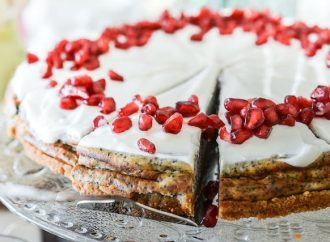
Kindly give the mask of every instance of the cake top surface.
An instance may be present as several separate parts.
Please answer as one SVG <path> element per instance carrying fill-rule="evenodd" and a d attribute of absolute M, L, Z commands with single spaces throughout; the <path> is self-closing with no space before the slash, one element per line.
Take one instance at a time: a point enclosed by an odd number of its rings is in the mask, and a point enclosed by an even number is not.
<path fill-rule="evenodd" d="M 119 134 L 113 131 L 110 124 L 93 130 L 93 120 L 100 115 L 100 108 L 83 104 L 79 105 L 74 110 L 64 110 L 59 104 L 63 98 L 59 94 L 68 79 L 87 74 L 94 80 L 106 79 L 104 96 L 114 98 L 116 105 L 116 111 L 103 115 L 108 124 L 116 119 L 121 108 L 131 101 L 136 93 L 144 97 L 151 95 L 156 97 L 160 107 L 174 106 L 176 102 L 187 100 L 192 94 L 198 97 L 200 111 L 207 112 L 218 81 L 221 87 L 219 103 L 230 97 L 244 98 L 265 97 L 280 103 L 287 94 L 308 97 L 316 85 L 329 85 L 329 70 L 324 63 L 328 52 L 325 48 L 313 53 L 313 57 L 306 56 L 298 41 L 292 40 L 290 46 L 283 44 L 284 40 L 268 40 L 267 44 L 259 46 L 260 34 L 258 35 L 256 46 L 256 34 L 245 32 L 229 23 L 238 23 L 239 14 L 235 12 L 223 16 L 224 26 L 219 23 L 219 28 L 210 28 L 199 36 L 201 25 L 188 25 L 169 34 L 165 26 L 165 31 L 155 31 L 142 46 L 128 48 L 121 46 L 127 40 L 127 36 L 118 36 L 118 42 L 109 42 L 110 50 L 98 57 L 100 67 L 90 70 L 83 68 L 72 70 L 72 62 L 63 62 L 63 68 L 52 68 L 52 75 L 44 76 L 48 56 L 38 56 L 42 60 L 32 64 L 24 62 L 18 69 L 11 83 L 12 89 L 21 102 L 20 111 L 36 138 L 46 143 L 53 143 L 59 140 L 66 143 L 87 147 L 102 148 L 120 152 L 157 157 L 189 163 L 193 165 L 194 158 L 199 149 L 201 129 L 186 124 L 192 117 L 183 118 L 183 126 L 178 134 L 164 132 L 163 126 L 154 120 L 151 128 L 147 131 L 139 130 L 139 114 L 135 113 L 130 116 L 132 128 Z M 228 164 L 278 155 L 286 157 L 283 161 L 295 166 L 306 166 L 315 160 L 322 152 L 330 151 L 330 145 L 315 136 L 308 126 L 298 123 L 293 127 L 276 125 L 267 140 L 253 137 L 241 145 L 233 144 L 219 140 L 222 164 Z M 314 118 L 311 125 L 316 135 L 329 142 L 330 133 L 325 131 L 330 129 L 330 122 L 323 118 Z M 156 146 L 155 154 L 149 154 L 141 150 L 136 142 L 141 138 L 146 138 Z M 108 74 L 111 69 L 123 76 L 124 81 L 113 81 Z M 220 117 L 224 115 L 227 110 L 220 104 Z M 50 88 L 50 81 L 56 81 L 56 85 Z M 281 21 L 274 17 L 272 21 Z M 191 22 L 198 21 L 191 17 Z M 204 21 L 208 17 L 200 17 Z M 244 13 L 251 17 L 250 13 Z"/>

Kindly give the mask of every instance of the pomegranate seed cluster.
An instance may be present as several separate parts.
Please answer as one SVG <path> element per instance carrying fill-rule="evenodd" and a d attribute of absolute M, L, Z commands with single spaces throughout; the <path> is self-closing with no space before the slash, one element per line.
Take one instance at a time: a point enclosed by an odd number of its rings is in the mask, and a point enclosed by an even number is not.
<path fill-rule="evenodd" d="M 193 25 L 198 27 L 200 30 L 189 38 L 193 41 L 201 41 L 206 33 L 213 28 L 217 28 L 220 35 L 228 35 L 233 33 L 236 28 L 240 28 L 246 32 L 253 32 L 257 36 L 255 44 L 260 45 L 267 43 L 270 38 L 285 45 L 290 45 L 293 39 L 298 40 L 305 52 L 306 56 L 313 56 L 325 45 L 330 45 L 330 30 L 316 26 L 309 26 L 302 22 L 296 22 L 286 26 L 279 17 L 272 16 L 269 12 L 250 10 L 245 11 L 238 9 L 233 10 L 230 15 L 223 15 L 219 12 L 204 8 L 196 16 L 187 16 L 183 14 L 177 17 L 172 16 L 168 11 L 164 11 L 158 21 L 144 21 L 129 25 L 125 25 L 120 27 L 106 28 L 100 36 L 95 40 L 83 39 L 71 40 L 62 40 L 48 54 L 46 60 L 46 67 L 43 73 L 42 77 L 47 79 L 53 75 L 53 69 L 62 69 L 64 62 L 68 62 L 72 63 L 71 70 L 76 71 L 81 69 L 94 70 L 100 67 L 99 56 L 109 52 L 111 45 L 120 49 L 128 49 L 132 47 L 140 47 L 146 45 L 152 35 L 156 31 L 164 31 L 165 33 L 172 34 L 188 25 Z M 38 57 L 30 53 L 26 57 L 30 64 L 38 61 Z M 122 77 L 110 72 L 109 75 L 115 77 L 114 80 L 122 80 Z M 326 65 L 330 68 L 330 51 L 326 58 Z"/>
<path fill-rule="evenodd" d="M 196 95 L 192 95 L 187 101 L 178 101 L 174 107 L 169 106 L 161 107 L 158 104 L 157 98 L 154 96 L 149 96 L 144 99 L 142 99 L 140 95 L 136 95 L 133 100 L 118 110 L 117 117 L 111 124 L 113 133 L 121 133 L 129 130 L 132 126 L 132 121 L 130 116 L 137 113 L 139 114 L 138 123 L 138 128 L 142 131 L 146 131 L 150 130 L 155 122 L 162 126 L 165 133 L 176 134 L 180 133 L 184 124 L 184 118 L 190 118 L 187 122 L 188 125 L 200 128 L 203 132 L 209 134 L 203 136 L 209 139 L 216 133 L 216 130 L 225 125 L 216 114 L 208 115 L 200 111 L 200 108 L 198 102 L 198 98 Z M 156 152 L 156 147 L 152 142 L 144 138 L 138 140 L 138 147 L 143 151 L 153 154 Z M 99 115 L 94 119 L 93 124 L 94 129 L 109 124 L 105 117 L 103 115 Z M 102 105 L 107 98 L 102 98 L 99 106 L 103 108 L 100 112 L 104 112 L 104 109 Z M 112 108 L 115 104 L 111 106 Z"/>
<path fill-rule="evenodd" d="M 224 105 L 227 111 L 225 114 L 227 120 L 230 125 L 230 132 L 224 127 L 220 127 L 219 134 L 220 139 L 236 144 L 240 144 L 252 137 L 253 135 L 266 140 L 272 132 L 272 126 L 279 124 L 281 125 L 294 126 L 296 121 L 309 125 L 312 121 L 314 117 L 323 117 L 330 120 L 330 87 L 318 85 L 311 95 L 311 99 L 307 99 L 303 97 L 290 95 L 286 96 L 283 103 L 276 104 L 271 100 L 263 98 L 255 98 L 247 100 L 234 98 L 230 98 L 226 99 Z"/>

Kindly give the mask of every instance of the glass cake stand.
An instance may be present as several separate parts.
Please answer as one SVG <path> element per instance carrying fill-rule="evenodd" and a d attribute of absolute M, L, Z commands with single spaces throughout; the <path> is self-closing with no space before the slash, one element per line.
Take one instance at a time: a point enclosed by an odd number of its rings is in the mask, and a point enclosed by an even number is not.
<path fill-rule="evenodd" d="M 93 200 L 89 198 L 79 196 L 71 187 L 70 181 L 63 177 L 53 174 L 47 169 L 37 165 L 24 156 L 22 149 L 18 142 L 8 140 L 4 133 L 5 128 L 1 126 L 5 124 L 0 116 L 0 126 L 2 131 L 0 139 L 0 198 L 3 204 L 12 212 L 49 232 L 65 239 L 77 241 L 189 241 L 199 242 L 204 241 L 296 241 L 330 241 L 330 208 L 314 212 L 296 214 L 285 217 L 264 220 L 250 219 L 243 219 L 235 222 L 219 220 L 215 228 L 195 227 L 193 222 L 183 218 L 171 216 L 130 201 L 117 198 L 113 198 L 106 200 Z M 166 222 L 170 218 L 172 222 Z"/>

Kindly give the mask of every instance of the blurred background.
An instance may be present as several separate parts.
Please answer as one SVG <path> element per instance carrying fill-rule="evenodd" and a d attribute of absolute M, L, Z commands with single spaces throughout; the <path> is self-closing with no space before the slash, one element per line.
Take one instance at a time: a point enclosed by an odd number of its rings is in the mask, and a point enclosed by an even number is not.
<path fill-rule="evenodd" d="M 156 18 L 165 8 L 174 11 L 192 11 L 204 6 L 208 6 L 216 9 L 237 7 L 246 8 L 267 9 L 287 17 L 300 19 L 312 24 L 318 24 L 324 27 L 330 26 L 330 1 L 324 0 L 0 0 L 0 98 L 2 99 L 6 86 L 17 66 L 23 59 L 26 52 L 42 53 L 51 48 L 53 44 L 64 37 L 69 38 L 80 36 L 93 36 L 100 32 L 106 26 L 133 22 L 137 20 Z M 41 231 L 36 227 L 18 218 L 0 205 L 0 241 L 29 241 L 33 242 L 44 241 L 62 241 L 57 238 Z M 17 236 L 22 240 L 16 240 L 10 236 Z"/>

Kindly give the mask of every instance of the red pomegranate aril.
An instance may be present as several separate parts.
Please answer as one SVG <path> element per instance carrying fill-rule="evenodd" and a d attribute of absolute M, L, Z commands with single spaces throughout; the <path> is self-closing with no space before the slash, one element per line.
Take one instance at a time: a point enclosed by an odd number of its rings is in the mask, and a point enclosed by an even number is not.
<path fill-rule="evenodd" d="M 296 121 L 294 117 L 290 114 L 287 115 L 282 117 L 280 121 L 280 123 L 281 125 L 294 126 Z"/>
<path fill-rule="evenodd" d="M 265 119 L 264 114 L 262 110 L 263 109 L 257 108 L 250 108 L 247 112 L 244 124 L 245 128 L 250 129 L 248 130 L 252 130 L 256 128 L 257 128 L 264 123 Z"/>
<path fill-rule="evenodd" d="M 97 58 L 94 58 L 90 59 L 82 66 L 86 69 L 90 71 L 92 71 L 100 67 L 100 63 L 98 59 Z"/>
<path fill-rule="evenodd" d="M 209 123 L 208 120 L 209 122 L 208 116 L 204 113 L 200 113 L 188 121 L 188 125 L 200 128 L 200 129 L 204 129 L 208 127 Z"/>
<path fill-rule="evenodd" d="M 287 95 L 286 97 L 285 95 L 284 102 L 285 103 L 287 103 L 292 105 L 296 107 L 297 108 L 299 106 L 297 97 L 292 95 Z"/>
<path fill-rule="evenodd" d="M 74 60 L 76 64 L 80 66 L 82 65 L 89 60 L 90 56 L 89 52 L 87 51 L 89 50 L 85 50 L 83 49 L 79 51 L 74 54 Z"/>
<path fill-rule="evenodd" d="M 231 130 L 237 130 L 242 128 L 243 126 L 243 121 L 240 115 L 236 114 L 234 116 L 233 114 L 230 118 Z"/>
<path fill-rule="evenodd" d="M 315 115 L 318 116 L 323 116 L 326 112 L 325 107 L 327 106 L 322 102 L 315 102 L 317 103 L 313 103 L 313 108 L 315 112 Z"/>
<path fill-rule="evenodd" d="M 301 110 L 298 115 L 298 120 L 303 123 L 307 125 L 311 125 L 310 124 L 312 121 L 315 115 L 314 110 L 311 108 L 305 108 Z"/>
<path fill-rule="evenodd" d="M 312 101 L 305 98 L 301 96 L 298 96 L 297 98 L 298 104 L 300 108 L 305 108 L 312 107 L 313 102 Z"/>
<path fill-rule="evenodd" d="M 101 101 L 104 97 L 104 94 L 95 94 L 91 95 L 86 101 L 84 101 L 87 105 L 92 106 L 99 106 Z"/>
<path fill-rule="evenodd" d="M 225 141 L 230 142 L 230 134 L 227 130 L 225 126 L 224 126 L 220 128 L 219 131 L 219 135 L 220 139 L 224 140 Z"/>
<path fill-rule="evenodd" d="M 224 126 L 225 125 L 223 121 L 219 118 L 219 116 L 215 114 L 212 114 L 208 116 L 208 122 L 209 126 L 214 128 L 217 129 L 218 129 Z"/>
<path fill-rule="evenodd" d="M 53 74 L 52 69 L 52 65 L 48 64 L 46 65 L 48 66 L 46 66 L 42 75 L 42 78 L 45 79 L 50 78 Z"/>
<path fill-rule="evenodd" d="M 106 97 L 108 98 L 103 98 L 100 103 L 99 106 L 101 108 L 101 112 L 105 114 L 109 114 L 115 111 L 116 109 L 116 105 L 115 100 L 111 97 Z"/>
<path fill-rule="evenodd" d="M 39 60 L 38 56 L 35 56 L 37 55 L 31 53 L 27 53 L 26 57 L 28 64 L 32 64 L 38 62 Z"/>
<path fill-rule="evenodd" d="M 189 97 L 188 101 L 193 102 L 195 104 L 199 104 L 199 100 L 198 96 L 194 95 L 193 95 Z"/>
<path fill-rule="evenodd" d="M 231 143 L 236 144 L 240 144 L 244 142 L 250 138 L 251 138 L 253 134 L 251 130 L 245 129 L 240 129 L 238 130 L 232 131 L 230 134 L 230 139 Z"/>
<path fill-rule="evenodd" d="M 63 97 L 60 101 L 60 107 L 63 109 L 69 110 L 73 110 L 73 109 L 77 108 L 78 105 L 75 99 L 71 97 Z"/>
<path fill-rule="evenodd" d="M 147 104 L 151 103 L 152 104 L 158 109 L 159 105 L 158 104 L 157 98 L 154 96 L 148 96 L 143 100 L 143 104 Z"/>
<path fill-rule="evenodd" d="M 138 126 L 139 124 L 139 129 L 143 131 L 145 131 L 149 130 L 152 126 L 153 119 L 152 116 L 151 116 L 147 114 L 141 114 L 139 117 Z"/>
<path fill-rule="evenodd" d="M 56 82 L 58 81 L 52 80 L 49 82 L 49 86 L 53 88 L 57 86 L 58 83 Z"/>
<path fill-rule="evenodd" d="M 140 150 L 151 154 L 155 154 L 156 150 L 156 148 L 154 144 L 150 141 L 149 140 L 144 138 L 140 138 L 137 143 Z"/>
<path fill-rule="evenodd" d="M 298 113 L 297 108 L 291 104 L 289 103 L 281 103 L 276 105 L 276 109 L 277 113 L 281 116 L 285 116 L 289 114 L 290 114 L 294 117 L 297 117 Z"/>
<path fill-rule="evenodd" d="M 243 99 L 229 98 L 227 98 L 224 103 L 225 109 L 232 113 L 239 113 L 241 109 L 248 105 L 248 101 Z"/>
<path fill-rule="evenodd" d="M 131 102 L 129 103 L 119 110 L 119 111 L 118 115 L 121 116 L 129 116 L 139 111 L 139 107 L 135 102 Z"/>
<path fill-rule="evenodd" d="M 177 112 L 181 113 L 183 116 L 184 117 L 191 117 L 197 114 L 200 110 L 198 104 L 196 104 L 190 101 L 181 101 L 176 103 L 176 108 Z"/>
<path fill-rule="evenodd" d="M 167 119 L 165 123 L 163 124 L 163 128 L 166 133 L 178 134 L 181 131 L 183 123 L 183 116 L 179 113 L 175 112 L 177 113 L 175 113 Z"/>
<path fill-rule="evenodd" d="M 275 103 L 272 101 L 268 99 L 262 98 L 257 98 L 253 100 L 251 104 L 252 107 L 255 107 L 263 110 L 268 108 L 271 107 L 275 106 Z"/>
<path fill-rule="evenodd" d="M 119 117 L 113 121 L 112 126 L 112 128 L 113 132 L 117 133 L 121 133 L 126 131 L 132 127 L 132 122 L 130 118 L 126 116 L 122 117 Z"/>
<path fill-rule="evenodd" d="M 154 104 L 150 103 L 146 104 L 142 107 L 141 112 L 144 113 L 148 114 L 149 115 L 154 116 L 157 110 L 156 106 Z"/>
<path fill-rule="evenodd" d="M 104 92 L 106 85 L 106 81 L 105 79 L 101 79 L 92 83 L 92 87 L 91 89 L 93 90 L 91 90 L 93 94 L 100 94 Z"/>
<path fill-rule="evenodd" d="M 112 70 L 109 70 L 109 74 L 108 74 L 110 79 L 114 81 L 124 81 L 124 80 L 123 76 L 122 76 L 116 72 Z"/>
<path fill-rule="evenodd" d="M 205 214 L 202 220 L 202 224 L 206 227 L 215 227 L 217 223 L 218 207 L 216 205 L 210 204 L 206 209 Z"/>
<path fill-rule="evenodd" d="M 274 107 L 269 107 L 271 108 L 268 108 L 264 110 L 265 122 L 266 123 L 269 125 L 275 125 L 279 123 L 280 119 Z"/>
<path fill-rule="evenodd" d="M 103 115 L 98 115 L 98 116 L 94 118 L 93 123 L 93 128 L 94 130 L 98 128 L 107 124 L 107 121 Z"/>
<path fill-rule="evenodd" d="M 273 128 L 267 125 L 262 125 L 255 130 L 254 131 L 254 135 L 258 137 L 263 139 L 267 139 L 271 133 L 272 129 Z"/>
<path fill-rule="evenodd" d="M 160 124 L 164 124 L 169 117 L 175 113 L 175 109 L 172 107 L 168 107 L 170 106 L 166 107 L 160 108 L 156 111 L 155 116 L 156 121 Z"/>
<path fill-rule="evenodd" d="M 316 89 L 315 88 L 311 95 L 311 98 L 319 102 L 325 102 L 329 100 L 329 88 L 326 86 L 319 85 Z"/>
<path fill-rule="evenodd" d="M 83 87 L 89 88 L 91 87 L 93 83 L 93 79 L 90 76 L 86 75 L 80 75 L 82 76 L 77 76 L 72 79 L 71 83 L 72 85 L 77 87 L 78 86 L 85 86 Z"/>
<path fill-rule="evenodd" d="M 71 97 L 85 100 L 89 98 L 90 96 L 88 92 L 87 88 L 86 88 L 82 86 L 77 87 L 75 86 L 69 85 L 65 85 L 61 88 L 60 93 L 62 97 Z"/>

